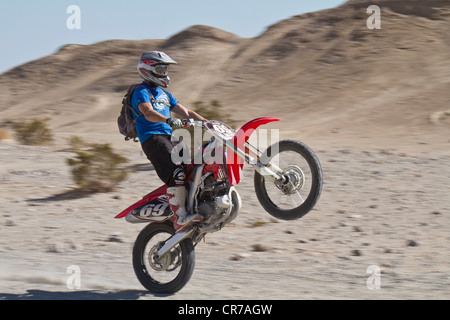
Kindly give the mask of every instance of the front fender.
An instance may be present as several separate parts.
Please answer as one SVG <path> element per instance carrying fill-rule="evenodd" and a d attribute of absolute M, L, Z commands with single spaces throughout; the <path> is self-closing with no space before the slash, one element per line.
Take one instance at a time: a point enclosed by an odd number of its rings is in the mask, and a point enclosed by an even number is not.
<path fill-rule="evenodd" d="M 248 140 L 251 135 L 259 126 L 272 122 L 278 121 L 281 119 L 270 117 L 262 117 L 251 120 L 242 126 L 236 133 L 233 139 L 234 139 L 235 143 L 239 149 L 243 149 L 244 145 L 244 143 Z"/>
<path fill-rule="evenodd" d="M 233 141 L 231 147 L 227 142 L 227 146 L 232 152 L 227 152 L 227 165 L 229 177 L 231 185 L 235 185 L 239 183 L 240 179 L 240 170 L 243 168 L 244 160 L 238 157 L 236 153 L 237 148 L 238 149 L 244 152 L 245 148 L 245 144 L 248 140 L 253 132 L 260 126 L 272 122 L 278 121 L 281 119 L 270 117 L 261 117 L 249 121 L 240 128 L 229 142 Z"/>

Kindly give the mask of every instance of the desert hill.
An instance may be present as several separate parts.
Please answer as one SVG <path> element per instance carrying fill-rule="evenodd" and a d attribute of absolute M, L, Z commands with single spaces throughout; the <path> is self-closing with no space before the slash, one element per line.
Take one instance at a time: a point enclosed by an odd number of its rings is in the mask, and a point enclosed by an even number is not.
<path fill-rule="evenodd" d="M 446 1 L 372 1 L 352 0 L 336 8 L 294 16 L 271 26 L 256 38 L 242 38 L 222 30 L 202 25 L 193 26 L 165 40 L 111 40 L 89 45 L 66 45 L 52 55 L 20 66 L 0 75 L 0 117 L 3 123 L 19 118 L 51 117 L 54 129 L 60 132 L 112 134 L 116 132 L 115 120 L 119 111 L 121 98 L 129 84 L 139 81 L 135 68 L 140 54 L 147 50 L 164 50 L 180 64 L 171 69 L 171 90 L 181 103 L 189 107 L 196 101 L 219 100 L 223 106 L 223 110 L 240 123 L 257 116 L 277 116 L 283 120 L 283 133 L 290 136 L 316 137 L 320 140 L 348 139 L 363 138 L 364 144 L 378 137 L 383 142 L 401 139 L 417 140 L 427 132 L 433 142 L 448 143 L 450 120 L 450 37 L 450 3 Z M 366 9 L 371 3 L 381 6 L 381 29 L 368 30 Z"/>

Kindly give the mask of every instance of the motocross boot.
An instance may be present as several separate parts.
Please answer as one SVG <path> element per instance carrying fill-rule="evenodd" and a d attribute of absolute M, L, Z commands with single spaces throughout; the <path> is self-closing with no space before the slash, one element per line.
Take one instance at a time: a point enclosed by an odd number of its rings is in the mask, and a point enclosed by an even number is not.
<path fill-rule="evenodd" d="M 168 187 L 166 193 L 168 197 L 168 202 L 170 207 L 174 214 L 173 221 L 174 227 L 177 233 L 183 230 L 192 223 L 201 221 L 204 218 L 198 214 L 193 215 L 187 213 L 185 205 L 186 199 L 186 190 L 185 186 L 181 185 L 177 185 L 172 187 Z"/>

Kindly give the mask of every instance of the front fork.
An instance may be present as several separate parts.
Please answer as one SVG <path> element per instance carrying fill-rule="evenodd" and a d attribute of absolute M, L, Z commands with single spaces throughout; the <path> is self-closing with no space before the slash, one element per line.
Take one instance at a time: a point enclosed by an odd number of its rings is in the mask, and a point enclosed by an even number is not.
<path fill-rule="evenodd" d="M 232 150 L 238 157 L 242 159 L 247 163 L 251 165 L 258 173 L 268 179 L 274 183 L 283 183 L 286 179 L 282 173 L 282 169 L 275 164 L 271 162 L 267 164 L 263 164 L 260 160 L 262 155 L 260 151 L 256 148 L 252 146 L 246 141 L 245 146 L 246 151 L 245 153 L 234 145 L 230 140 L 225 141 L 225 142 L 229 150 Z"/>

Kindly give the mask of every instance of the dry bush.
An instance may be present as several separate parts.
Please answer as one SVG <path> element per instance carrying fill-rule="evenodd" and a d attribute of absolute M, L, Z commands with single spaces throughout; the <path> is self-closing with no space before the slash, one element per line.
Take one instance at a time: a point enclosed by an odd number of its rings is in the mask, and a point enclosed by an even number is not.
<path fill-rule="evenodd" d="M 27 122 L 14 122 L 13 126 L 17 140 L 21 143 L 27 145 L 46 145 L 50 144 L 53 140 L 53 135 L 47 124 L 48 119 L 34 119 Z"/>
<path fill-rule="evenodd" d="M 122 165 L 127 162 L 126 158 L 115 152 L 109 144 L 96 144 L 98 143 L 87 144 L 80 138 L 76 137 L 72 137 L 69 141 L 72 150 L 75 154 L 75 158 L 71 158 L 67 159 L 67 163 L 71 168 L 72 177 L 81 190 L 88 192 L 108 192 L 114 190 L 118 183 L 126 179 L 128 172 Z"/>

